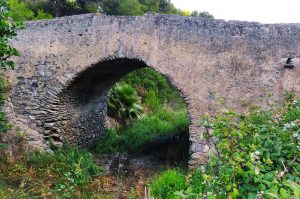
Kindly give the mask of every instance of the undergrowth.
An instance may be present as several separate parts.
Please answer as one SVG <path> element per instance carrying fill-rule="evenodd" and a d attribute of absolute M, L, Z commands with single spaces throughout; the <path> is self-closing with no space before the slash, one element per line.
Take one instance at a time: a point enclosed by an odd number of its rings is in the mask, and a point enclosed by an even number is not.
<path fill-rule="evenodd" d="M 138 152 L 143 145 L 161 136 L 169 136 L 182 135 L 188 133 L 189 121 L 185 103 L 180 95 L 179 91 L 168 82 L 167 78 L 150 68 L 143 68 L 132 72 L 122 79 L 112 89 L 109 96 L 108 105 L 108 115 L 120 123 L 121 128 L 115 129 L 107 129 L 106 137 L 98 143 L 94 151 L 99 154 L 107 153 L 126 152 L 133 153 Z"/>
<path fill-rule="evenodd" d="M 37 152 L 28 154 L 20 155 L 20 158 L 11 162 L 3 160 L 0 163 L 0 168 L 1 172 L 0 177 L 0 198 L 78 198 L 86 193 L 88 193 L 87 186 L 95 177 L 101 175 L 102 171 L 102 168 L 96 165 L 93 161 L 91 154 L 87 151 L 74 148 L 65 145 L 63 148 L 56 149 L 53 153 Z"/>
<path fill-rule="evenodd" d="M 184 190 L 187 188 L 187 184 L 185 178 L 185 177 L 181 172 L 174 170 L 168 170 L 163 172 L 155 177 L 154 178 L 152 185 L 151 183 L 151 187 L 152 193 L 151 191 L 152 196 L 162 198 L 179 198 L 175 195 L 174 194 L 174 190 Z"/>
<path fill-rule="evenodd" d="M 185 108 L 185 104 L 182 99 L 179 92 L 175 87 L 171 85 L 166 77 L 152 69 L 148 67 L 136 70 L 130 73 L 120 80 L 121 83 L 125 83 L 131 86 L 137 90 L 138 95 L 142 97 L 143 104 L 147 106 L 151 106 L 150 111 L 156 105 L 159 107 L 164 104 L 171 104 L 173 109 L 178 109 Z M 157 101 L 160 103 L 156 104 L 151 104 L 151 101 Z"/>
<path fill-rule="evenodd" d="M 152 140 L 157 137 L 161 136 L 172 135 L 179 135 L 185 132 L 188 132 L 189 121 L 188 119 L 187 112 L 183 110 L 179 111 L 162 110 L 155 114 L 147 115 L 140 119 L 134 120 L 130 126 L 124 128 L 117 131 L 113 129 L 108 129 L 106 137 L 100 142 L 95 149 L 95 152 L 100 154 L 107 153 L 123 152 L 126 151 L 132 153 L 136 152 L 146 143 Z"/>
<path fill-rule="evenodd" d="M 0 150 L 6 146 L 6 144 L 5 143 L 1 143 L 2 138 L 1 133 L 5 133 L 9 130 L 11 129 L 11 125 L 8 120 L 7 118 L 7 114 L 3 111 L 3 107 L 5 102 L 5 94 L 10 88 L 9 82 L 7 81 L 6 77 L 2 74 L 0 74 Z"/>
<path fill-rule="evenodd" d="M 203 117 L 201 124 L 207 127 L 207 132 L 206 136 L 209 141 L 213 136 L 217 140 L 215 144 L 217 151 L 216 153 L 210 153 L 210 162 L 197 170 L 186 175 L 186 187 L 181 186 L 182 182 L 178 182 L 178 186 L 173 185 L 165 191 L 161 191 L 161 187 L 165 186 L 165 182 L 169 179 L 168 173 L 163 174 L 159 177 L 155 178 L 151 186 L 153 195 L 159 198 L 216 198 L 220 199 L 227 198 L 245 198 L 249 199 L 270 198 L 281 198 L 285 199 L 294 198 L 300 198 L 300 101 L 292 100 L 275 110 L 269 111 L 257 110 L 241 115 L 233 111 L 224 111 L 215 118 L 208 116 Z"/>

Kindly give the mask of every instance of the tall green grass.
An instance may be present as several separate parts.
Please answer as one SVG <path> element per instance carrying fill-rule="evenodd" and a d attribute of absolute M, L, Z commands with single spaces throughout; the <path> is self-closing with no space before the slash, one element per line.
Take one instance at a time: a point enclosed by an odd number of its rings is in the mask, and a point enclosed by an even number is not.
<path fill-rule="evenodd" d="M 85 150 L 71 147 L 69 146 L 65 146 L 57 149 L 52 153 L 39 152 L 33 153 L 27 156 L 27 162 L 28 166 L 40 171 L 44 171 L 51 167 L 53 172 L 54 172 L 58 175 L 63 176 L 67 173 L 71 174 L 72 178 L 74 178 L 74 184 L 78 185 L 82 185 L 90 182 L 92 178 L 102 173 L 102 168 L 94 163 L 93 158 L 91 154 Z"/>
<path fill-rule="evenodd" d="M 180 199 L 180 197 L 176 195 L 175 196 L 175 191 L 185 190 L 187 187 L 186 178 L 185 180 L 185 175 L 178 171 L 174 170 L 167 170 L 156 176 L 150 186 L 151 190 L 151 194 L 156 198 L 173 199 Z"/>
<path fill-rule="evenodd" d="M 102 174 L 103 169 L 94 163 L 92 155 L 88 151 L 66 146 L 53 151 L 53 153 L 37 152 L 28 154 L 24 154 L 21 158 L 14 162 L 0 162 L 0 194 L 0 198 L 76 198 L 78 194 L 83 194 L 87 191 L 87 186 L 91 183 L 94 178 Z M 46 194 L 49 197 L 45 197 Z"/>
<path fill-rule="evenodd" d="M 158 112 L 154 114 L 147 115 L 142 118 L 138 120 L 133 121 L 129 127 L 122 129 L 118 131 L 111 129 L 107 130 L 107 135 L 104 140 L 100 141 L 95 150 L 96 153 L 112 153 L 126 151 L 131 153 L 136 152 L 146 143 L 160 136 L 169 135 L 179 135 L 183 133 L 188 132 L 189 122 L 188 116 L 185 110 L 176 111 L 163 109 Z"/>

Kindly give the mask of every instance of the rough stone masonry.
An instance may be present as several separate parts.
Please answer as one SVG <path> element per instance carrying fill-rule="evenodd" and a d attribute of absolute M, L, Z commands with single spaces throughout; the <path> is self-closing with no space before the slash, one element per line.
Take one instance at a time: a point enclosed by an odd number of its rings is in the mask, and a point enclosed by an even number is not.
<path fill-rule="evenodd" d="M 225 102 L 227 106 L 243 112 L 245 105 L 265 105 L 271 101 L 280 100 L 282 95 L 285 91 L 291 90 L 300 97 L 300 24 L 265 24 L 234 21 L 212 20 L 195 17 L 183 17 L 170 15 L 148 14 L 144 16 L 130 17 L 87 14 L 83 15 L 29 22 L 26 23 L 26 29 L 19 31 L 17 38 L 12 42 L 14 46 L 19 49 L 21 56 L 13 58 L 17 65 L 16 70 L 6 72 L 12 85 L 12 89 L 5 107 L 14 126 L 24 130 L 31 146 L 40 149 L 48 149 L 50 137 L 55 142 L 59 143 L 65 140 L 74 145 L 88 147 L 104 136 L 107 94 L 112 85 L 122 77 L 131 71 L 143 67 L 151 67 L 167 77 L 170 81 L 181 93 L 187 104 L 191 124 L 189 129 L 190 137 L 190 165 L 195 166 L 203 163 L 207 160 L 209 145 L 202 135 L 206 132 L 199 124 L 200 115 L 207 113 L 213 115 L 224 107 L 220 101 Z M 284 67 L 288 59 L 294 67 Z"/>

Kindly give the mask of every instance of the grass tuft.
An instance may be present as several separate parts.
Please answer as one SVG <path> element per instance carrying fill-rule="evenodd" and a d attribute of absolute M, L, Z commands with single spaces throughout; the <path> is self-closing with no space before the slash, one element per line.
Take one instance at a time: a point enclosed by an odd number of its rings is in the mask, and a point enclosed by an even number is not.
<path fill-rule="evenodd" d="M 95 152 L 99 154 L 108 153 L 122 152 L 126 151 L 130 153 L 136 152 L 146 143 L 151 141 L 156 138 L 160 136 L 171 135 L 179 135 L 185 132 L 188 132 L 189 122 L 187 112 L 183 110 L 179 111 L 172 111 L 162 110 L 158 112 L 159 113 L 144 116 L 144 117 L 138 120 L 133 121 L 129 127 L 122 129 L 118 131 L 112 129 L 108 129 L 106 137 L 95 147 Z"/>

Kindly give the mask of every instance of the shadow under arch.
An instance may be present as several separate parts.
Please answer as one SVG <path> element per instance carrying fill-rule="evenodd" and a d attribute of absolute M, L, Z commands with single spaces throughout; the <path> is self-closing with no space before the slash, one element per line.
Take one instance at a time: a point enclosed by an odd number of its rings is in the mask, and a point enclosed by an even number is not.
<path fill-rule="evenodd" d="M 107 99 L 108 93 L 112 86 L 129 73 L 135 70 L 148 67 L 156 71 L 153 67 L 149 66 L 141 60 L 125 58 L 117 58 L 105 60 L 91 66 L 78 74 L 68 85 L 61 94 L 60 97 L 66 107 L 66 117 L 67 119 L 63 128 L 64 133 L 63 137 L 70 144 L 85 148 L 89 148 L 95 146 L 96 143 L 105 136 L 105 121 L 107 113 Z M 183 95 L 179 89 L 172 83 L 168 77 L 163 74 L 167 78 L 169 83 L 179 91 L 187 107 L 188 106 Z"/>

